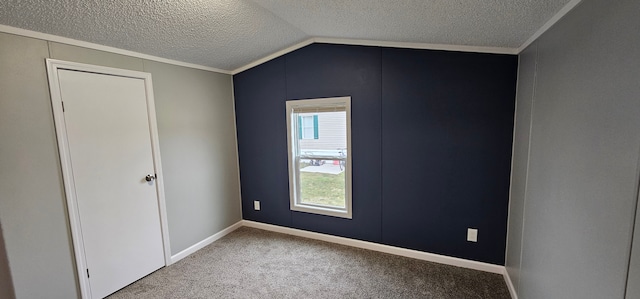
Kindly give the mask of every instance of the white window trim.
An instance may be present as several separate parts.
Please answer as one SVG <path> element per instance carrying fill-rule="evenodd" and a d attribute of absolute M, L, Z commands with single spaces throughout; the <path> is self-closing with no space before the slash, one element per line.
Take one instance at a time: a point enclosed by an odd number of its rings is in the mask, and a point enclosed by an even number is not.
<path fill-rule="evenodd" d="M 351 161 L 353 151 L 351 145 L 351 97 L 337 97 L 333 98 L 326 98 L 286 101 L 287 129 L 287 144 L 289 173 L 290 207 L 291 211 L 297 211 L 331 216 L 352 219 L 352 172 Z M 305 106 L 329 106 L 333 104 L 346 106 L 347 144 L 347 154 L 345 166 L 345 208 L 326 207 L 317 205 L 307 204 L 299 202 L 299 172 L 298 170 L 295 149 L 293 145 L 297 137 L 298 132 L 292 128 L 294 121 L 293 109 L 298 107 Z"/>

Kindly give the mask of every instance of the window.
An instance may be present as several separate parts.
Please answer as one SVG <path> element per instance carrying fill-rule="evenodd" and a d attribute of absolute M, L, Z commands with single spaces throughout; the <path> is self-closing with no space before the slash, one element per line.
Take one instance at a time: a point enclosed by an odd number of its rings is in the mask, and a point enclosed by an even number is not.
<path fill-rule="evenodd" d="M 299 116 L 298 119 L 299 123 L 302 124 L 299 128 L 299 139 L 318 139 L 318 114 L 315 115 L 311 115 Z"/>
<path fill-rule="evenodd" d="M 287 130 L 290 196 L 290 210 L 347 218 L 352 218 L 351 188 L 350 119 L 350 97 L 287 101 L 286 105 L 287 115 Z"/>

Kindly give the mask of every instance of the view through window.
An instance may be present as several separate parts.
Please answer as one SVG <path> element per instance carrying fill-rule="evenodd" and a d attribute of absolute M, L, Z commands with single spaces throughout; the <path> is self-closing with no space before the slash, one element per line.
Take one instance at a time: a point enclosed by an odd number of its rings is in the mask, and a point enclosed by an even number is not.
<path fill-rule="evenodd" d="M 291 209 L 299 211 L 342 217 L 351 218 L 351 176 L 349 148 L 350 142 L 350 97 L 332 98 L 291 101 L 287 101 L 289 157 L 289 169 L 291 201 Z"/>

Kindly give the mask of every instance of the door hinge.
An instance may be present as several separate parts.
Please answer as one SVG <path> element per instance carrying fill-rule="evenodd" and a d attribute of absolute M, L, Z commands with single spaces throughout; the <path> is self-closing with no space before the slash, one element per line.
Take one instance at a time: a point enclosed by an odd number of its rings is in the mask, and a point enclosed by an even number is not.
<path fill-rule="evenodd" d="M 62 107 L 64 113 L 65 111 L 64 102 L 62 102 Z"/>
<path fill-rule="evenodd" d="M 87 278 L 90 278 L 89 271 L 89 269 L 86 269 L 87 273 Z"/>

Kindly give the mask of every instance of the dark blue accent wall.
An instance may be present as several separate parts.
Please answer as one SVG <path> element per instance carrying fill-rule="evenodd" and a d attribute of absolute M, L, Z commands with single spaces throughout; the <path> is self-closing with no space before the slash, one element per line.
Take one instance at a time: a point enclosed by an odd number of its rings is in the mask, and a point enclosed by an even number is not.
<path fill-rule="evenodd" d="M 313 44 L 233 76 L 234 85 L 244 219 L 386 244 L 496 264 L 504 263 L 511 151 L 517 65 L 517 56 L 322 44 Z M 285 103 L 286 99 L 303 99 L 336 96 L 352 96 L 353 220 L 289 211 Z M 466 242 L 467 227 L 479 228 L 479 243 Z M 253 200 L 261 200 L 261 211 L 253 211 Z"/>
<path fill-rule="evenodd" d="M 498 264 L 504 263 L 513 126 L 517 63 L 517 56 L 382 48 L 382 85 L 383 215 L 382 237 L 384 243 L 398 246 Z M 466 242 L 466 232 L 469 227 L 479 229 L 479 243 Z"/>
<path fill-rule="evenodd" d="M 239 161 L 241 170 L 242 213 L 244 219 L 285 226 L 291 226 L 291 213 L 289 209 L 288 164 L 286 132 L 287 132 L 285 106 L 286 92 L 285 69 L 285 58 L 281 57 L 234 76 L 234 95 L 236 103 L 236 119 Z M 261 211 L 253 211 L 253 200 L 261 200 Z"/>

